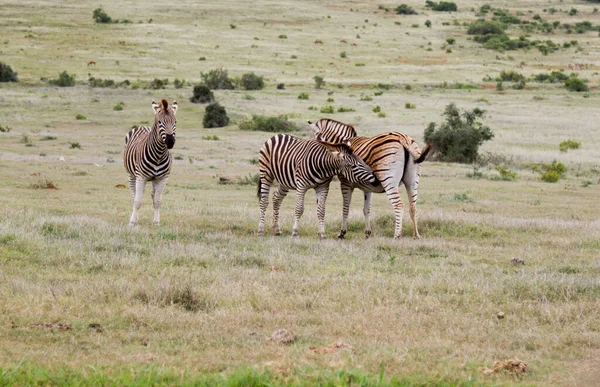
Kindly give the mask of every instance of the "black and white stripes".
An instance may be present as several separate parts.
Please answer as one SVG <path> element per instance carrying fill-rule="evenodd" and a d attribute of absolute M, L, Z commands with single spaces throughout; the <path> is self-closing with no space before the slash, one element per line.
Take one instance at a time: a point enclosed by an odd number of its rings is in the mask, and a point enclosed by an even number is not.
<path fill-rule="evenodd" d="M 291 135 L 279 134 L 266 141 L 260 150 L 259 159 L 260 178 L 258 185 L 258 195 L 260 199 L 260 219 L 258 229 L 259 235 L 264 233 L 265 216 L 271 184 L 276 180 L 279 184 L 278 188 L 273 197 L 273 224 L 275 236 L 280 234 L 280 229 L 278 221 L 281 202 L 290 190 L 296 190 L 297 196 L 296 206 L 292 236 L 298 236 L 298 222 L 304 210 L 304 197 L 307 190 L 311 188 L 315 188 L 317 195 L 317 212 L 319 225 L 318 233 L 321 238 L 325 238 L 324 226 L 325 204 L 330 182 L 335 175 L 339 175 L 352 182 L 367 185 L 378 184 L 371 171 L 360 158 L 356 157 L 347 146 L 342 144 L 328 148 L 326 144 L 313 140 L 302 139 Z"/>
<path fill-rule="evenodd" d="M 153 101 L 152 106 L 155 116 L 155 121 L 153 127 L 136 127 L 125 136 L 124 161 L 125 167 L 130 176 L 129 181 L 133 199 L 133 210 L 129 224 L 133 226 L 139 221 L 138 213 L 147 180 L 153 182 L 152 196 L 154 208 L 154 224 L 160 224 L 160 215 L 159 211 L 163 191 L 171 171 L 172 157 L 169 150 L 174 146 L 176 131 L 176 121 L 177 101 L 169 107 L 168 102 L 163 99 L 160 106 Z"/>

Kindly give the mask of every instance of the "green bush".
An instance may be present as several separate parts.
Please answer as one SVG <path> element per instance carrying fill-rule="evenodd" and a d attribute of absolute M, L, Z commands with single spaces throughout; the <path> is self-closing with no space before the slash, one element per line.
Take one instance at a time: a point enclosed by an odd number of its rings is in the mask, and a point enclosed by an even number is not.
<path fill-rule="evenodd" d="M 411 7 L 410 7 L 406 4 L 401 4 L 401 5 L 395 8 L 395 10 L 397 14 L 408 15 L 417 15 L 418 13 Z"/>
<path fill-rule="evenodd" d="M 525 79 L 525 76 L 515 71 L 504 71 L 504 70 L 500 72 L 500 76 L 499 76 L 502 81 L 513 82 L 518 82 Z"/>
<path fill-rule="evenodd" d="M 451 37 L 448 37 L 446 40 L 446 41 L 449 45 L 453 45 L 455 42 L 455 38 Z"/>
<path fill-rule="evenodd" d="M 124 104 L 123 102 L 119 102 L 119 103 L 113 106 L 113 110 L 118 111 L 122 111 L 124 108 Z"/>
<path fill-rule="evenodd" d="M 301 92 L 298 96 L 297 98 L 303 100 L 308 100 L 309 98 L 309 94 L 306 92 Z"/>
<path fill-rule="evenodd" d="M 0 62 L 0 82 L 18 82 L 18 77 L 16 72 L 14 72 L 10 66 L 5 64 L 2 62 Z"/>
<path fill-rule="evenodd" d="M 561 152 L 566 152 L 570 149 L 577 149 L 579 148 L 581 144 L 580 142 L 569 139 L 569 140 L 562 141 L 559 145 L 559 148 Z"/>
<path fill-rule="evenodd" d="M 96 23 L 111 23 L 113 22 L 111 17 L 107 15 L 101 7 L 96 9 L 93 12 L 93 19 L 94 19 Z"/>
<path fill-rule="evenodd" d="M 563 163 L 556 161 L 558 160 L 553 160 L 551 164 L 544 163 L 540 165 L 541 173 L 541 181 L 553 183 L 556 182 L 560 179 L 565 177 L 567 169 Z"/>
<path fill-rule="evenodd" d="M 496 171 L 498 171 L 499 175 L 498 180 L 509 181 L 515 181 L 516 179 L 516 172 L 513 171 L 507 167 L 503 165 L 498 165 L 496 166 L 495 167 Z"/>
<path fill-rule="evenodd" d="M 477 159 L 479 146 L 485 141 L 492 139 L 494 135 L 490 128 L 482 124 L 479 120 L 483 118 L 486 111 L 476 108 L 470 112 L 466 111 L 460 112 L 454 103 L 447 105 L 443 114 L 447 120 L 436 130 L 436 124 L 431 122 L 425 130 L 424 135 L 425 142 L 433 144 L 434 152 L 440 160 L 449 162 L 472 163 Z"/>
<path fill-rule="evenodd" d="M 412 103 L 408 102 L 405 103 L 405 108 L 408 109 L 416 109 L 416 105 Z"/>
<path fill-rule="evenodd" d="M 175 88 L 178 89 L 182 88 L 188 83 L 183 79 L 179 80 L 181 79 L 176 78 L 173 83 Z"/>
<path fill-rule="evenodd" d="M 469 24 L 467 32 L 470 35 L 504 35 L 504 26 L 501 22 L 493 21 L 478 20 Z"/>
<path fill-rule="evenodd" d="M 85 115 L 81 114 L 77 114 L 76 117 L 77 120 L 85 120 L 88 118 Z"/>
<path fill-rule="evenodd" d="M 314 76 L 313 78 L 315 82 L 315 89 L 321 89 L 325 84 L 324 78 L 322 76 L 316 75 L 318 76 Z"/>
<path fill-rule="evenodd" d="M 586 84 L 584 80 L 580 79 L 575 76 L 576 77 L 571 77 L 566 80 L 565 83 L 565 87 L 570 91 L 581 92 L 585 92 L 589 91 L 589 87 Z"/>
<path fill-rule="evenodd" d="M 562 82 L 566 81 L 569 77 L 562 72 L 558 71 L 552 71 L 551 73 L 547 74 L 542 73 L 538 74 L 537 74 L 532 78 L 535 82 L 548 83 L 553 83 Z"/>
<path fill-rule="evenodd" d="M 201 77 L 205 85 L 212 90 L 227 89 L 234 89 L 234 85 L 230 78 L 229 78 L 227 70 L 220 68 L 211 70 L 207 73 L 201 73 Z"/>
<path fill-rule="evenodd" d="M 288 117 L 284 115 L 267 117 L 269 116 L 253 115 L 251 119 L 244 122 L 239 125 L 240 129 L 243 130 L 260 131 L 276 133 L 281 133 L 294 132 L 299 130 L 296 124 L 288 120 Z"/>
<path fill-rule="evenodd" d="M 92 77 L 91 76 L 88 80 L 89 86 L 92 87 L 108 88 L 108 87 L 112 88 L 117 86 L 114 80 L 110 79 L 104 79 Z"/>
<path fill-rule="evenodd" d="M 329 114 L 333 114 L 334 112 L 335 111 L 333 106 L 331 105 L 328 105 L 321 107 L 320 112 L 322 113 Z"/>
<path fill-rule="evenodd" d="M 56 86 L 63 87 L 70 87 L 74 86 L 75 82 L 75 75 L 70 75 L 65 71 L 63 71 L 63 72 L 59 74 L 59 78 L 55 80 L 50 80 L 49 83 Z"/>
<path fill-rule="evenodd" d="M 337 110 L 337 112 L 341 113 L 348 112 L 353 112 L 356 110 L 353 108 L 348 107 L 340 106 Z"/>
<path fill-rule="evenodd" d="M 252 72 L 248 73 L 242 75 L 240 82 L 241 87 L 245 90 L 260 90 L 264 88 L 264 80 L 262 76 L 258 76 Z"/>
<path fill-rule="evenodd" d="M 432 24 L 433 23 L 429 20 L 426 20 L 424 24 L 427 28 L 430 28 Z"/>
<path fill-rule="evenodd" d="M 146 88 L 148 89 L 152 89 L 156 90 L 161 89 L 165 89 L 168 84 L 168 79 L 161 79 L 155 78 L 153 81 L 148 84 Z"/>
<path fill-rule="evenodd" d="M 436 3 L 430 0 L 427 0 L 425 6 L 432 9 L 433 11 L 448 12 L 456 12 L 457 10 L 457 6 L 454 2 L 450 2 L 442 1 L 438 3 Z"/>
<path fill-rule="evenodd" d="M 229 119 L 226 113 L 225 108 L 218 103 L 213 103 L 208 105 L 205 109 L 205 114 L 203 120 L 203 124 L 204 128 L 208 128 L 223 127 L 229 125 Z"/>
<path fill-rule="evenodd" d="M 193 103 L 206 103 L 213 102 L 215 99 L 213 94 L 211 90 L 207 86 L 203 84 L 198 84 L 200 85 L 195 85 L 193 91 L 193 96 L 189 100 Z"/>
<path fill-rule="evenodd" d="M 8 126 L 4 126 L 0 125 L 0 132 L 7 133 L 11 131 L 12 129 L 12 128 Z"/>

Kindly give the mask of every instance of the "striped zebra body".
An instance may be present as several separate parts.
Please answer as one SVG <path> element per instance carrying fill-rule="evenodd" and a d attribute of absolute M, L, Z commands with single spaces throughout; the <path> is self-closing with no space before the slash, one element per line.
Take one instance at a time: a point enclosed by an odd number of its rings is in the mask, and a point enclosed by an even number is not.
<path fill-rule="evenodd" d="M 330 183 L 335 175 L 345 176 L 351 182 L 360 182 L 366 185 L 377 183 L 371 171 L 364 162 L 355 156 L 346 145 L 338 145 L 330 149 L 318 141 L 303 139 L 294 136 L 283 134 L 279 134 L 266 141 L 260 150 L 259 159 L 260 178 L 258 184 L 258 195 L 260 199 L 260 219 L 258 229 L 260 236 L 264 233 L 265 216 L 270 188 L 273 182 L 277 181 L 279 185 L 273 196 L 273 226 L 275 235 L 280 235 L 279 218 L 279 209 L 284 198 L 290 190 L 295 190 L 297 195 L 294 221 L 292 236 L 298 236 L 298 224 L 304 210 L 304 198 L 307 190 L 314 188 L 317 194 L 318 233 L 321 239 L 325 238 L 324 222 L 325 212 L 325 205 Z"/>
<path fill-rule="evenodd" d="M 162 198 L 162 193 L 166 185 L 171 172 L 172 160 L 170 149 L 174 146 L 176 131 L 176 117 L 177 105 L 175 101 L 170 108 L 163 98 L 161 106 L 152 101 L 152 106 L 155 113 L 155 122 L 153 127 L 135 127 L 125 136 L 124 157 L 124 165 L 129 175 L 129 180 L 133 201 L 133 209 L 129 224 L 133 226 L 137 224 L 139 217 L 138 213 L 146 183 L 151 180 L 153 186 L 152 195 L 154 210 L 154 224 L 160 224 L 160 205 Z"/>
<path fill-rule="evenodd" d="M 417 222 L 417 196 L 420 174 L 420 165 L 425 159 L 431 148 L 429 145 L 421 152 L 416 142 L 406 135 L 398 132 L 388 132 L 370 138 L 358 136 L 350 138 L 344 137 L 351 132 L 339 125 L 327 126 L 322 120 L 311 125 L 317 136 L 326 141 L 349 141 L 352 151 L 366 162 L 372 169 L 380 184 L 375 187 L 356 183 L 340 178 L 343 198 L 343 209 L 342 226 L 338 238 L 343 238 L 347 230 L 347 220 L 353 191 L 356 187 L 364 192 L 364 200 L 363 213 L 365 217 L 365 235 L 367 239 L 371 234 L 370 218 L 372 193 L 385 193 L 394 210 L 395 216 L 394 238 L 400 238 L 402 231 L 402 221 L 404 206 L 399 193 L 399 187 L 401 183 L 405 186 L 409 201 L 409 212 L 413 226 L 413 234 L 416 238 L 420 238 Z"/>

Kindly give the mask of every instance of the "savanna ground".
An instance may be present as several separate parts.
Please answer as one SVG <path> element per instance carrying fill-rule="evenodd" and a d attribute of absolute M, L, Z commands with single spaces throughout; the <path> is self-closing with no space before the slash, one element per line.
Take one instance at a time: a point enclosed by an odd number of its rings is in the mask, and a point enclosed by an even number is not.
<path fill-rule="evenodd" d="M 598 75 L 600 42 L 597 32 L 531 36 L 560 43 L 578 40 L 578 45 L 543 56 L 537 49 L 501 52 L 484 49 L 468 37 L 464 23 L 474 21 L 482 1 L 457 1 L 458 13 L 432 12 L 419 1 L 407 1 L 420 15 L 403 17 L 378 6 L 395 7 L 400 3 L 373 1 L 191 1 L 149 2 L 3 1 L 0 10 L 0 59 L 19 73 L 20 83 L 0 83 L 0 125 L 12 130 L 0 133 L 0 384 L 306 384 L 459 384 L 592 385 L 600 380 L 600 221 L 598 175 L 600 152 Z M 237 124 L 253 114 L 287 115 L 304 129 L 298 135 L 309 136 L 304 120 L 327 116 L 356 125 L 360 134 L 371 135 L 390 130 L 404 131 L 422 143 L 423 131 L 430 121 L 441 122 L 444 107 L 453 101 L 461 109 L 483 108 L 496 138 L 484 144 L 480 167 L 428 161 L 423 165 L 419 200 L 421 240 L 412 239 L 406 214 L 403 239 L 394 242 L 392 209 L 383 195 L 374 195 L 372 239 L 363 239 L 362 195 L 355 193 L 346 241 L 335 240 L 341 218 L 339 183 L 333 182 L 327 205 L 327 241 L 317 240 L 314 194 L 309 193 L 298 239 L 289 237 L 295 195 L 283 201 L 283 237 L 257 237 L 258 203 L 254 184 L 219 185 L 220 178 L 248 180 L 257 172 L 257 151 L 271 133 L 240 131 Z M 179 101 L 175 164 L 162 204 L 162 225 L 154 227 L 148 186 L 137 227 L 127 227 L 132 205 L 122 158 L 123 138 L 132 125 L 152 122 L 151 100 Z M 200 74 L 222 66 L 234 77 L 252 71 L 266 78 L 266 88 L 260 91 L 215 91 L 216 98 L 227 110 L 233 124 L 221 129 L 203 129 L 204 106 L 190 103 L 192 85 L 201 81 Z M 492 2 L 530 21 L 535 13 L 552 22 L 600 21 L 591 2 L 551 1 Z M 525 89 L 498 91 L 492 79 L 504 70 L 530 75 L 568 68 L 573 63 L 586 65 L 579 73 L 593 89 L 587 93 L 573 93 L 558 84 L 527 83 Z M 89 87 L 89 77 L 144 83 L 157 78 L 171 80 L 166 89 Z M 546 184 L 532 166 L 556 159 L 568 167 L 566 179 Z M 515 357 L 529 364 L 528 372 L 518 377 L 508 372 L 485 376 L 482 368 Z M 100 5 L 114 19 L 131 19 L 131 24 L 95 24 L 91 12 Z M 64 71 L 77 76 L 75 87 L 54 87 L 46 81 Z M 267 340 L 275 330 L 292 329 L 296 341 L 287 345 Z M 495 166 L 501 164 L 517 173 L 515 182 L 499 180 Z M 324 114 L 307 108 L 327 106 L 354 108 L 355 112 Z M 569 139 L 581 142 L 581 148 L 560 153 L 559 142 Z M 326 353 L 316 350 L 336 342 L 352 347 Z M 314 89 L 315 74 L 325 78 L 325 88 Z M 180 89 L 171 86 L 175 77 L 190 82 Z M 310 93 L 308 101 L 296 98 L 300 92 Z M 508 31 L 513 38 L 521 34 L 515 26 Z M 524 265 L 510 264 L 513 258 L 523 259 Z M 385 117 L 371 111 L 378 104 Z M 122 101 L 124 110 L 112 109 Z"/>

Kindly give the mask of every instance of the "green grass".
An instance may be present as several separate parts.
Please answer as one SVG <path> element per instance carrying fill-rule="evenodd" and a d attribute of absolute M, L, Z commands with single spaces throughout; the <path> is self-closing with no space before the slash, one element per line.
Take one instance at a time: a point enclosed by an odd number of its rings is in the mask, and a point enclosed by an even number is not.
<path fill-rule="evenodd" d="M 420 15 L 400 16 L 370 4 L 277 1 L 264 8 L 252 2 L 236 2 L 235 12 L 227 2 L 171 4 L 167 14 L 162 3 L 150 3 L 142 8 L 110 0 L 101 5 L 107 14 L 133 23 L 97 24 L 91 16 L 98 3 L 10 2 L 0 8 L 3 23 L 2 60 L 19 74 L 19 83 L 1 83 L 0 174 L 0 385 L 515 385 L 569 385 L 573 380 L 592 383 L 600 350 L 598 180 L 600 133 L 595 129 L 600 78 L 589 56 L 600 49 L 600 38 L 594 33 L 577 34 L 580 62 L 590 65 L 578 72 L 592 89 L 585 96 L 567 91 L 562 84 L 531 82 L 523 90 L 496 90 L 490 76 L 519 67 L 524 75 L 568 69 L 576 49 L 570 46 L 543 57 L 537 50 L 491 51 L 466 38 L 466 27 L 481 4 L 468 0 L 454 13 L 427 12 L 423 3 L 410 4 Z M 481 147 L 482 161 L 475 166 L 426 161 L 422 166 L 418 200 L 420 240 L 413 240 L 405 189 L 399 187 L 404 205 L 403 239 L 393 240 L 393 211 L 385 195 L 372 195 L 371 238 L 365 239 L 361 192 L 354 194 L 346 240 L 336 241 L 341 219 L 342 202 L 338 180 L 332 183 L 327 202 L 326 241 L 318 241 L 315 193 L 308 191 L 298 239 L 290 238 L 296 196 L 291 191 L 281 206 L 282 237 L 271 236 L 269 208 L 265 237 L 258 238 L 257 164 L 261 145 L 272 133 L 240 130 L 239 125 L 251 116 L 286 117 L 300 128 L 294 135 L 310 137 L 306 120 L 317 121 L 322 113 L 353 125 L 365 137 L 389 131 L 403 131 L 423 146 L 423 132 L 429 121 L 442 122 L 442 108 L 453 101 L 461 109 L 485 108 L 484 122 L 497 136 Z M 173 170 L 162 201 L 161 226 L 152 226 L 151 186 L 146 186 L 138 227 L 128 228 L 132 197 L 122 159 L 123 139 L 132 126 L 153 124 L 151 101 L 179 101 Z M 249 93 L 242 90 L 215 90 L 215 98 L 226 108 L 232 124 L 224 128 L 202 129 L 204 107 L 188 102 L 203 73 L 222 66 L 234 80 L 251 71 L 264 78 L 266 88 Z M 505 372 L 485 378 L 480 369 L 513 357 L 529 363 L 530 371 L 519 379 Z M 577 4 L 578 14 L 554 13 L 553 20 L 574 23 L 589 19 L 594 4 Z M 540 171 L 555 160 L 562 178 L 555 185 L 540 181 Z M 297 340 L 285 346 L 266 340 L 280 328 L 292 329 Z M 86 81 L 91 77 L 131 83 L 131 87 L 92 88 Z M 75 76 L 74 87 L 54 87 L 46 82 L 63 71 Z M 513 4 L 508 11 L 544 15 L 541 4 Z M 318 355 L 312 349 L 339 342 L 354 349 Z M 557 144 L 566 138 L 581 141 L 579 149 L 561 152 Z M 451 56 L 439 47 L 449 35 L 458 38 Z M 185 84 L 168 83 L 161 89 L 147 88 L 154 80 L 185 79 Z M 551 37 L 555 42 L 570 42 L 574 38 L 560 28 Z M 71 330 L 49 329 L 37 323 L 70 324 Z M 513 25 L 506 31 L 513 40 L 523 32 Z M 431 19 L 431 28 L 410 28 Z M 523 258 L 525 265 L 510 264 L 512 258 Z M 327 82 L 316 90 L 316 75 Z M 324 102 L 335 92 L 335 107 Z M 533 30 L 529 40 L 546 38 Z"/>

